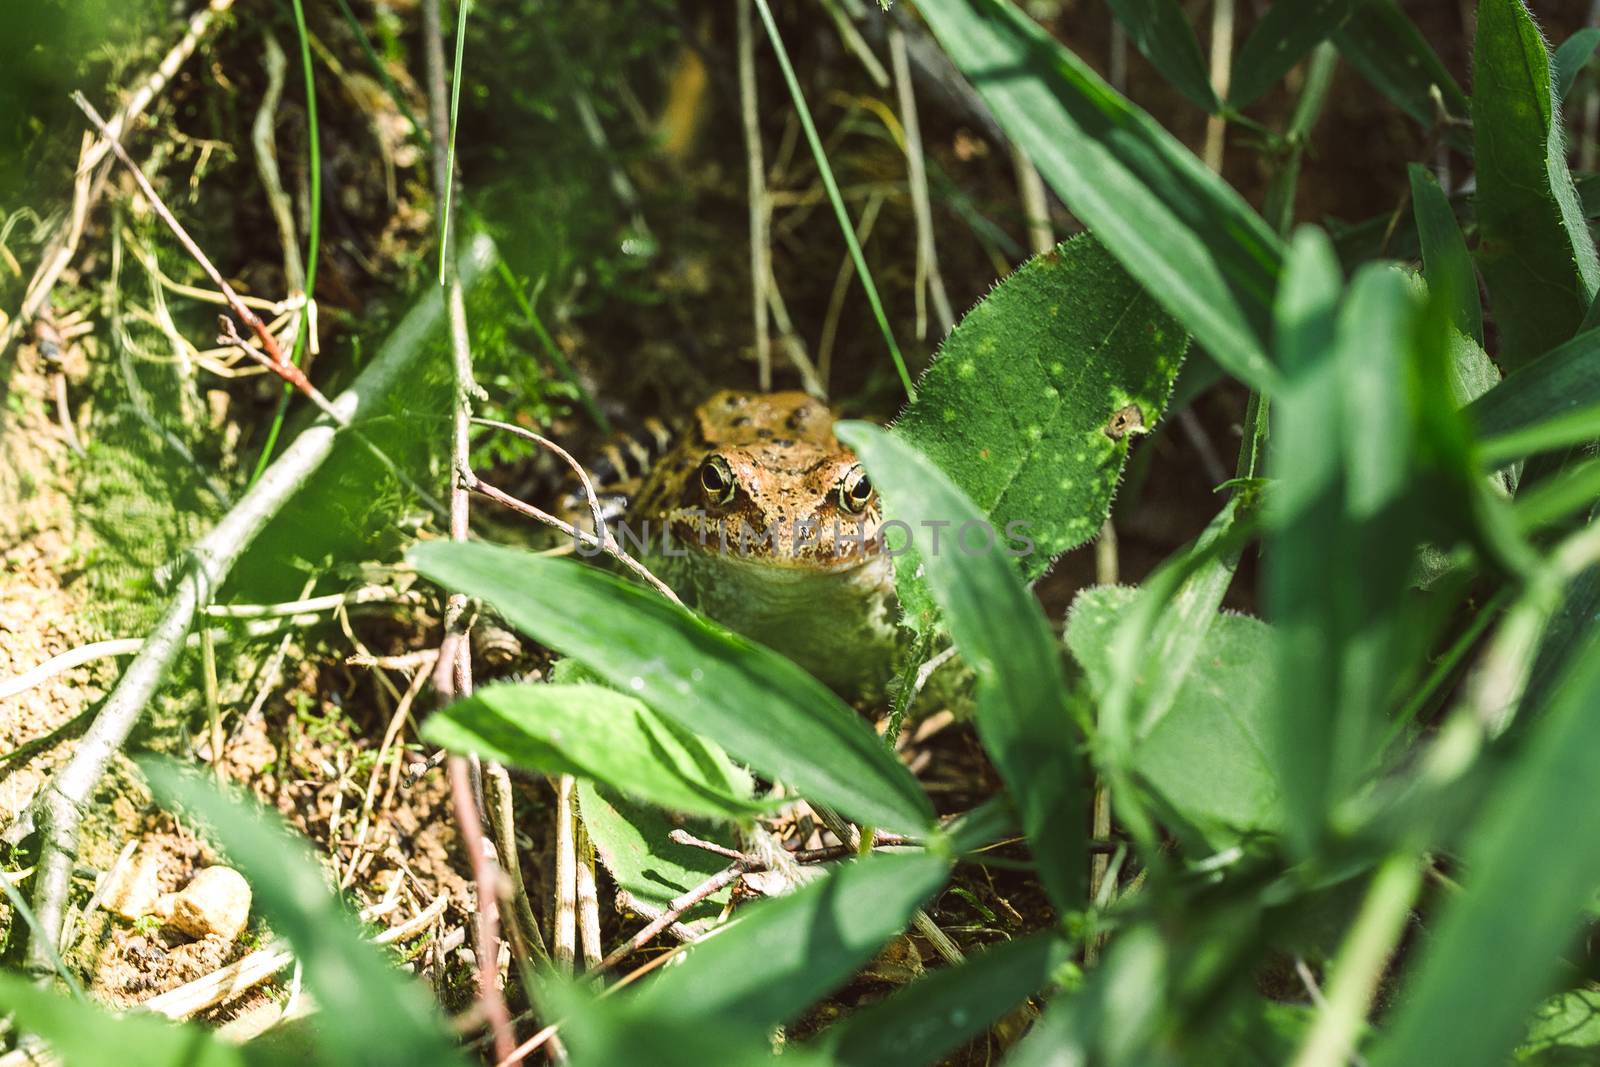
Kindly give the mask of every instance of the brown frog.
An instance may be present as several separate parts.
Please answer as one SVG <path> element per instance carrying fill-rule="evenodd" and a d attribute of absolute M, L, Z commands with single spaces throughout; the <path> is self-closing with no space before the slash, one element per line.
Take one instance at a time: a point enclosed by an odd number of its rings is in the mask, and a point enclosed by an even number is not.
<path fill-rule="evenodd" d="M 784 654 L 845 696 L 878 696 L 893 670 L 898 631 L 892 567 L 879 536 L 883 519 L 877 496 L 857 457 L 833 436 L 834 415 L 824 404 L 799 391 L 767 394 L 722 391 L 701 405 L 679 439 L 653 468 L 628 513 L 628 532 L 649 545 L 645 562 L 688 602 L 723 624 Z"/>

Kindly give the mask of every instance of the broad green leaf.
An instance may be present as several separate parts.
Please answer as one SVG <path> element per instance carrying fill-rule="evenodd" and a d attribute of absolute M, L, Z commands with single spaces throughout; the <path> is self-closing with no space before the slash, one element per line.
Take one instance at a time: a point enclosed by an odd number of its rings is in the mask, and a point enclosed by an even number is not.
<path fill-rule="evenodd" d="M 1060 967 L 1073 961 L 1073 946 L 1054 931 L 1043 931 L 987 949 L 969 958 L 965 963 L 940 969 L 825 1030 L 813 1043 L 840 1067 L 873 1067 L 892 1063 L 913 1064 L 936 1063 L 962 1043 L 973 1038 L 1047 984 Z"/>
<path fill-rule="evenodd" d="M 1600 993 L 1590 988 L 1580 988 L 1565 991 L 1547 999 L 1535 1010 L 1524 1041 L 1516 1050 L 1516 1062 L 1552 1067 L 1593 1063 L 1600 1054 Z"/>
<path fill-rule="evenodd" d="M 997 533 L 1015 528 L 1033 547 L 1018 560 L 1024 579 L 1038 579 L 1058 555 L 1093 538 L 1105 520 L 1132 441 L 1159 422 L 1189 338 L 1093 238 L 1084 234 L 1031 261 L 1003 281 L 957 325 L 918 384 L 918 395 L 897 420 L 893 431 L 929 457 L 982 510 Z M 911 554 L 897 561 L 897 580 L 907 620 L 920 631 L 935 623 L 934 611 Z"/>
<path fill-rule="evenodd" d="M 207 822 L 212 837 L 250 882 L 255 900 L 277 934 L 288 941 L 322 1010 L 339 1024 L 316 1030 L 329 1058 L 339 1064 L 433 1067 L 463 1062 L 436 1013 L 430 995 L 419 983 L 400 974 L 378 949 L 364 942 L 353 918 L 344 910 L 302 838 L 295 837 L 273 811 L 226 797 L 210 782 L 168 763 L 150 761 L 141 765 L 157 798 L 170 807 L 181 807 Z"/>
<path fill-rule="evenodd" d="M 174 1024 L 151 1015 L 112 1015 L 105 1009 L 42 990 L 19 974 L 0 971 L 0 1004 L 22 1030 L 43 1039 L 65 1067 L 101 1067 L 113 1061 L 122 1067 L 236 1067 L 265 1062 L 258 1057 L 252 1059 L 243 1047 L 222 1042 L 198 1024 Z"/>
<path fill-rule="evenodd" d="M 928 587 L 943 612 L 956 647 L 977 678 L 975 721 L 980 739 L 1006 783 L 1029 840 L 1043 884 L 1060 912 L 1081 908 L 1086 877 L 1084 830 L 1085 776 L 1067 700 L 1066 676 L 1048 621 L 993 538 L 963 539 L 963 531 L 990 529 L 981 512 L 933 462 L 893 434 L 866 423 L 846 422 L 836 427 L 839 438 L 855 450 L 881 494 L 889 519 L 903 522 L 921 538 L 931 523 L 945 522 L 957 535 L 935 550 L 930 539 L 921 559 Z"/>
<path fill-rule="evenodd" d="M 1534 719 L 1530 735 L 1477 818 L 1463 849 L 1462 894 L 1443 900 L 1443 910 L 1383 1040 L 1371 1061 L 1375 1067 L 1409 1067 L 1422 1062 L 1465 1066 L 1502 1064 L 1522 1035 L 1528 1015 L 1563 966 L 1560 956 L 1577 937 L 1579 921 L 1600 879 L 1600 850 L 1578 845 L 1600 836 L 1600 795 L 1592 786 L 1592 755 L 1600 746 L 1600 646 L 1590 625 L 1582 654 L 1554 693 L 1548 711 Z"/>
<path fill-rule="evenodd" d="M 1230 79 L 1229 104 L 1241 110 L 1256 100 L 1280 80 L 1316 46 L 1341 27 L 1350 17 L 1360 0 L 1275 0 L 1273 5 L 1256 25 L 1235 58 Z"/>
<path fill-rule="evenodd" d="M 720 818 L 745 818 L 768 808 L 738 791 L 732 768 L 717 748 L 658 716 L 639 700 L 598 685 L 498 684 L 486 688 L 429 716 L 420 734 L 431 743 L 458 753 L 471 753 L 512 766 L 554 774 L 569 774 L 603 783 L 671 810 Z"/>
<path fill-rule="evenodd" d="M 786 659 L 618 577 L 578 563 L 487 544 L 435 542 L 414 546 L 409 557 L 423 575 L 447 588 L 484 600 L 517 629 L 561 653 L 579 659 L 612 685 L 639 698 L 664 717 L 721 745 L 731 756 L 860 822 L 911 833 L 926 832 L 933 823 L 932 806 L 916 781 L 861 718 L 827 688 Z"/>
<path fill-rule="evenodd" d="M 1466 414 L 1485 443 L 1485 451 L 1503 455 L 1504 449 L 1495 445 L 1494 440 L 1517 431 L 1538 430 L 1541 423 L 1589 412 L 1600 406 L 1600 329 L 1585 331 L 1513 373 L 1468 406 Z"/>
<path fill-rule="evenodd" d="M 1587 27 L 1577 31 L 1558 48 L 1553 58 L 1554 83 L 1552 87 L 1552 95 L 1557 101 L 1564 100 L 1568 96 L 1578 76 L 1589 62 L 1600 42 L 1600 28 Z"/>
<path fill-rule="evenodd" d="M 1140 52 L 1188 99 L 1207 112 L 1215 112 L 1221 107 L 1211 83 L 1207 65 L 1194 31 L 1177 0 L 1108 0 L 1114 14 Z"/>
<path fill-rule="evenodd" d="M 1170 710 L 1198 656 L 1236 569 L 1239 552 L 1258 522 L 1258 494 L 1250 484 L 1241 487 L 1193 545 L 1167 560 L 1151 574 L 1115 625 L 1099 655 L 1101 678 L 1096 690 L 1101 758 L 1118 771 L 1129 770 L 1135 744 L 1150 734 Z"/>
<path fill-rule="evenodd" d="M 1401 623 L 1414 549 L 1423 520 L 1423 501 L 1413 498 L 1418 434 L 1409 390 L 1420 309 L 1401 271 L 1372 265 L 1359 274 L 1334 327 L 1338 274 L 1331 248 L 1319 233 L 1304 229 L 1297 237 L 1282 293 L 1278 355 L 1287 379 L 1274 407 L 1271 463 L 1276 486 L 1268 499 L 1269 546 L 1265 587 L 1268 615 L 1280 633 L 1280 676 L 1295 683 L 1279 696 L 1273 745 L 1294 845 L 1309 850 L 1333 805 L 1344 798 L 1368 767 L 1405 644 L 1418 638 Z"/>
<path fill-rule="evenodd" d="M 1281 831 L 1284 823 L 1280 793 L 1272 759 L 1275 641 L 1270 627 L 1255 618 L 1224 613 L 1197 627 L 1203 637 L 1186 664 L 1171 708 L 1134 747 L 1130 765 L 1177 820 L 1175 827 L 1191 846 L 1219 850 L 1246 834 Z M 1093 587 L 1077 594 L 1069 615 L 1065 642 L 1085 671 L 1095 697 L 1102 698 L 1111 685 L 1109 650 L 1119 624 L 1142 591 L 1123 587 Z M 1141 666 L 1149 675 L 1163 672 L 1167 664 L 1157 656 Z"/>
<path fill-rule="evenodd" d="M 1114 91 L 1080 59 L 1057 43 L 1011 4 L 1000 0 L 920 0 L 917 7 L 954 63 L 976 87 L 1008 135 L 1038 167 L 1042 176 L 1114 256 L 1229 372 L 1254 387 L 1270 391 L 1278 377 L 1266 353 L 1273 295 L 1283 253 L 1281 242 L 1258 214 L 1232 189 L 1148 115 Z"/>
<path fill-rule="evenodd" d="M 1543 40 L 1521 0 L 1481 0 L 1477 28 L 1473 112 L 1477 170 L 1476 212 L 1480 237 L 1477 255 L 1501 337 L 1500 362 L 1509 371 L 1525 366 L 1538 356 L 1569 340 L 1578 330 L 1600 284 L 1600 266 L 1568 168 L 1551 89 L 1550 61 Z"/>
<path fill-rule="evenodd" d="M 1434 129 L 1441 120 L 1432 93 L 1436 86 L 1449 116 L 1465 120 L 1471 107 L 1466 96 L 1420 31 L 1395 0 L 1359 0 L 1348 21 L 1332 36 L 1342 55 L 1363 77 L 1426 129 Z M 1451 126 L 1443 131 L 1444 139 L 1455 147 L 1470 150 L 1470 141 L 1459 128 Z"/>
<path fill-rule="evenodd" d="M 1448 298 L 1455 327 L 1479 345 L 1483 344 L 1482 312 L 1477 280 L 1471 257 L 1448 199 L 1429 169 L 1419 164 L 1412 164 L 1409 171 L 1413 202 L 1425 273 L 1430 286 Z"/>
<path fill-rule="evenodd" d="M 949 861 L 929 853 L 879 854 L 841 865 L 786 896 L 759 903 L 741 911 L 735 921 L 695 945 L 681 963 L 665 970 L 630 1000 L 637 1008 L 704 1020 L 720 1018 L 751 1028 L 765 1028 L 797 1018 L 809 1005 L 841 984 L 908 924 L 914 912 L 943 886 L 949 874 Z"/>
<path fill-rule="evenodd" d="M 668 838 L 673 829 L 685 828 L 697 837 L 735 849 L 740 845 L 725 824 L 670 819 L 660 810 L 635 802 L 592 782 L 578 782 L 579 805 L 585 828 L 600 858 L 618 889 L 626 892 L 652 918 L 674 900 L 729 866 L 727 860 L 703 849 L 675 843 Z M 692 928 L 719 913 L 731 890 L 724 889 L 686 913 L 681 921 Z"/>

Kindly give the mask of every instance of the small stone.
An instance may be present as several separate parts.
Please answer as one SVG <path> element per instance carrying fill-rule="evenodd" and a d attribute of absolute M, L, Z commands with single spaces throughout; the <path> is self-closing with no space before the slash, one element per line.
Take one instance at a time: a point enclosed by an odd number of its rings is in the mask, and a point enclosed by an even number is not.
<path fill-rule="evenodd" d="M 213 866 L 200 870 L 184 889 L 171 896 L 169 925 L 196 938 L 215 936 L 230 944 L 244 931 L 250 914 L 252 891 L 240 872 L 224 866 Z"/>
<path fill-rule="evenodd" d="M 112 880 L 105 888 L 101 897 L 103 905 L 107 910 L 130 922 L 137 921 L 153 911 L 161 894 L 160 884 L 161 852 L 147 843 L 140 845 L 130 860 L 112 873 Z"/>

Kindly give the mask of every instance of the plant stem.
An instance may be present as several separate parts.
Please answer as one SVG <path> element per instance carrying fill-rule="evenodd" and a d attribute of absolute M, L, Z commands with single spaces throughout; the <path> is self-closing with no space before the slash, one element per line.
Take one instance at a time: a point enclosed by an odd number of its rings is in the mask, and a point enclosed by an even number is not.
<path fill-rule="evenodd" d="M 1348 1062 L 1363 1028 L 1366 1013 L 1404 928 L 1422 880 L 1422 866 L 1415 852 L 1409 849 L 1394 853 L 1378 867 L 1359 914 L 1349 930 L 1333 967 L 1333 980 L 1327 991 L 1325 1008 L 1318 1013 L 1293 1063 L 1293 1067 L 1338 1067 Z"/>

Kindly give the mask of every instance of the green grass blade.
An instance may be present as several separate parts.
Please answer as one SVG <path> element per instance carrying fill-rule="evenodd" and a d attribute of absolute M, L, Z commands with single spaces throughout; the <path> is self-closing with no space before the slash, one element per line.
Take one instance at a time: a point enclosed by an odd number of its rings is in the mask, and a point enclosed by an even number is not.
<path fill-rule="evenodd" d="M 1527 745 L 1506 769 L 1503 783 L 1476 821 L 1464 848 L 1463 895 L 1444 901 L 1445 908 L 1382 1044 L 1371 1058 L 1374 1067 L 1406 1067 L 1423 1062 L 1465 1066 L 1502 1064 L 1520 1037 L 1529 1012 L 1563 966 L 1560 955 L 1577 937 L 1581 916 L 1600 880 L 1600 850 L 1577 844 L 1600 836 L 1600 794 L 1593 789 L 1592 758 L 1600 743 L 1600 644 L 1594 640 L 1591 625 L 1585 651 L 1554 695 L 1548 712 L 1538 719 Z"/>
<path fill-rule="evenodd" d="M 774 20 L 767 0 L 754 0 L 769 39 L 772 44 L 802 127 L 848 250 L 878 326 L 883 336 L 908 397 L 914 400 L 917 392 L 884 310 L 876 286 L 855 233 L 855 227 L 849 216 L 803 93 Z"/>
<path fill-rule="evenodd" d="M 962 964 L 940 969 L 830 1027 L 813 1043 L 839 1067 L 876 1067 L 883 1064 L 920 1064 L 937 1062 L 1046 985 L 1057 970 L 1074 958 L 1071 944 L 1053 931 L 1044 931 L 991 947 Z"/>
<path fill-rule="evenodd" d="M 353 920 L 329 890 L 322 870 L 301 839 L 294 837 L 274 812 L 224 796 L 214 785 L 169 763 L 151 761 L 141 765 L 157 798 L 168 807 L 180 807 L 206 821 L 216 842 L 251 883 L 256 903 L 278 933 L 289 942 L 325 1015 L 338 1023 L 317 1030 L 329 1058 L 338 1063 L 427 1067 L 462 1063 L 424 987 L 400 974 L 376 948 L 364 942 Z"/>
<path fill-rule="evenodd" d="M 1303 230 L 1297 237 L 1283 288 L 1279 356 L 1287 381 L 1274 406 L 1271 471 L 1278 483 L 1268 501 L 1269 548 L 1266 579 L 1267 614 L 1281 632 L 1280 677 L 1296 681 L 1280 694 L 1274 752 L 1287 809 L 1291 841 L 1304 855 L 1320 837 L 1328 813 L 1366 771 L 1378 740 L 1385 706 L 1404 645 L 1401 614 L 1422 503 L 1414 500 L 1413 454 L 1417 432 L 1406 389 L 1418 315 L 1415 299 L 1399 270 L 1370 266 L 1359 275 L 1335 326 L 1339 276 L 1331 246 L 1319 231 Z"/>
<path fill-rule="evenodd" d="M 1254 28 L 1235 58 L 1230 79 L 1229 105 L 1237 109 L 1247 107 L 1262 96 L 1320 43 L 1341 27 L 1350 17 L 1360 0 L 1277 0 Z"/>
<path fill-rule="evenodd" d="M 444 197 L 441 212 L 438 276 L 440 285 L 445 284 L 451 244 L 450 229 L 453 214 L 452 205 L 460 90 L 467 20 L 473 0 L 458 0 L 458 12 L 452 73 L 448 139 L 446 159 Z"/>
<path fill-rule="evenodd" d="M 1497 463 L 1541 449 L 1516 443 L 1519 439 L 1554 441 L 1545 448 L 1583 440 L 1581 423 L 1572 424 L 1572 417 L 1587 419 L 1600 404 L 1600 329 L 1584 332 L 1514 372 L 1467 407 L 1465 413 L 1483 439 L 1487 460 Z M 1574 439 L 1562 427 L 1574 425 L 1581 435 Z"/>
<path fill-rule="evenodd" d="M 302 65 L 306 99 L 309 166 L 308 240 L 306 254 L 305 298 L 309 303 L 314 297 L 320 249 L 321 187 L 322 176 L 319 123 L 309 36 L 303 9 L 303 0 L 292 0 Z M 285 381 L 268 432 L 249 482 L 252 486 L 261 476 L 270 462 L 285 421 L 293 388 Z M 297 366 L 301 363 L 310 327 L 309 305 L 301 317 L 289 359 Z"/>
<path fill-rule="evenodd" d="M 12 909 L 13 914 L 22 920 L 29 932 L 29 937 L 40 938 L 53 968 L 76 1001 L 87 1002 L 84 991 L 76 975 L 62 958 L 53 938 L 43 934 L 38 921 L 27 901 L 5 873 L 0 871 L 0 893 Z"/>
<path fill-rule="evenodd" d="M 736 788 L 733 771 L 717 748 L 663 720 L 638 700 L 597 685 L 491 685 L 429 716 L 420 732 L 427 741 L 455 752 L 470 753 L 511 766 L 553 774 L 569 774 L 600 782 L 673 811 L 723 818 L 746 818 L 767 809 Z"/>
<path fill-rule="evenodd" d="M 945 884 L 950 870 L 948 861 L 931 853 L 879 854 L 841 865 L 789 895 L 749 907 L 730 927 L 697 944 L 680 964 L 665 971 L 635 998 L 637 1008 L 710 1021 L 720 1019 L 753 1030 L 796 1019 L 810 1004 L 839 985 L 909 923 L 915 911 Z"/>
<path fill-rule="evenodd" d="M 1553 95 L 1556 100 L 1565 100 L 1583 69 L 1588 64 L 1600 42 L 1600 28 L 1587 27 L 1577 31 L 1557 49 L 1552 61 L 1554 73 Z"/>
<path fill-rule="evenodd" d="M 728 632 L 642 588 L 572 560 L 544 558 L 528 552 L 483 544 L 434 542 L 413 547 L 409 557 L 423 575 L 449 589 L 484 600 L 517 629 L 561 653 L 579 660 L 620 691 L 632 694 L 684 729 L 705 735 L 759 773 L 787 782 L 806 796 L 831 805 L 858 822 L 911 833 L 927 832 L 934 820 L 931 805 L 917 782 L 854 711 L 814 678 L 778 654 Z"/>
<path fill-rule="evenodd" d="M 1394 0 L 1359 0 L 1349 20 L 1332 36 L 1342 55 L 1363 77 L 1426 129 L 1433 129 L 1440 120 L 1432 92 L 1437 87 L 1448 115 L 1462 121 L 1469 115 L 1470 106 L 1467 97 L 1421 32 Z M 1468 153 L 1472 142 L 1461 127 L 1452 125 L 1443 131 L 1444 141 Z"/>
<path fill-rule="evenodd" d="M 0 971 L 0 1003 L 22 1029 L 44 1040 L 64 1067 L 102 1067 L 110 1061 L 126 1067 L 244 1067 L 252 1062 L 244 1048 L 218 1039 L 197 1024 L 177 1025 L 152 1015 L 116 1017 L 97 1005 L 76 1001 L 44 991 L 18 974 Z M 50 1062 L 45 1059 L 23 1058 L 23 1063 Z"/>
<path fill-rule="evenodd" d="M 978 90 L 1010 137 L 1025 151 L 1066 204 L 1125 267 L 1229 372 L 1256 388 L 1271 391 L 1279 378 L 1267 354 L 1272 302 L 1284 250 L 1276 234 L 1233 190 L 1149 116 L 1114 91 L 1079 58 L 1063 48 L 1013 6 L 996 0 L 921 0 L 918 8 L 951 58 Z"/>
<path fill-rule="evenodd" d="M 932 461 L 889 432 L 866 423 L 846 422 L 836 428 L 840 438 L 855 449 L 884 499 L 887 515 L 917 531 L 930 531 L 929 523 L 947 522 L 949 533 L 941 550 L 930 546 L 920 554 L 927 583 L 946 620 L 955 645 L 977 677 L 976 723 L 981 741 L 1005 781 L 1020 815 L 1044 886 L 1062 913 L 1083 907 L 1086 876 L 1084 829 L 1086 778 L 1070 713 L 1065 673 L 1049 623 L 993 535 L 973 546 L 968 529 L 996 534 L 982 513 Z"/>
<path fill-rule="evenodd" d="M 1198 39 L 1177 0 L 1108 0 L 1113 13 L 1138 49 L 1181 93 L 1206 112 L 1215 113 L 1220 107 Z"/>
<path fill-rule="evenodd" d="M 1478 19 L 1473 110 L 1478 186 L 1474 200 L 1480 235 L 1478 258 L 1502 340 L 1499 361 L 1507 371 L 1515 370 L 1574 336 L 1600 287 L 1600 264 L 1569 172 L 1551 84 L 1550 61 L 1542 38 L 1521 0 L 1481 0 Z"/>
<path fill-rule="evenodd" d="M 1425 274 L 1431 288 L 1447 298 L 1453 323 L 1457 329 L 1481 346 L 1483 342 L 1482 310 L 1477 279 L 1469 251 L 1448 199 L 1430 170 L 1421 164 L 1412 164 L 1409 169 L 1414 210 L 1422 253 Z"/>
<path fill-rule="evenodd" d="M 1171 1005 L 1167 1001 L 1171 965 L 1163 937 L 1153 926 L 1143 925 L 1123 932 L 1080 988 L 1059 995 L 1047 1005 L 1040 1019 L 1004 1060 L 1006 1067 L 1084 1067 L 1091 1064 L 1109 1067 L 1145 1067 L 1172 1062 L 1166 1057 L 1152 1055 L 1150 1047 Z"/>

